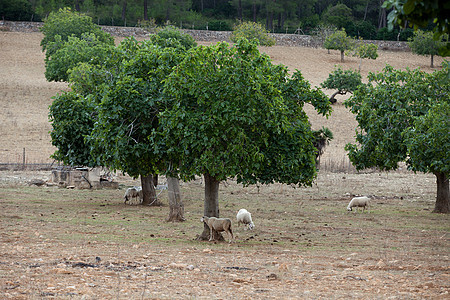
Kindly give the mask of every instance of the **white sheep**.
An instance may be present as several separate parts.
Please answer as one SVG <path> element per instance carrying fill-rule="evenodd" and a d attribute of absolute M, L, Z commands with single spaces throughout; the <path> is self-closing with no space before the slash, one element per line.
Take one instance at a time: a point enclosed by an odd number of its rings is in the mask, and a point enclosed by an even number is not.
<path fill-rule="evenodd" d="M 352 211 L 352 207 L 356 207 L 356 212 L 358 207 L 362 207 L 363 209 L 363 213 L 367 206 L 368 212 L 369 210 L 369 206 L 370 198 L 369 198 L 365 196 L 361 196 L 363 197 L 354 197 L 350 202 L 347 207 L 348 212 L 349 211 Z"/>
<path fill-rule="evenodd" d="M 249 212 L 245 209 L 240 209 L 237 214 L 236 216 L 238 224 L 239 226 L 241 223 L 247 225 L 248 229 L 253 230 L 255 226 L 252 220 L 251 213 Z"/>
<path fill-rule="evenodd" d="M 209 241 L 212 241 L 214 237 L 213 232 L 214 231 L 221 232 L 225 231 L 230 237 L 230 242 L 229 240 L 230 244 L 234 238 L 231 225 L 232 225 L 231 220 L 228 218 L 220 218 L 203 216 L 200 221 L 204 223 L 210 228 L 210 237 Z"/>
<path fill-rule="evenodd" d="M 139 202 L 140 204 L 143 200 L 143 192 L 141 187 L 140 186 L 136 186 L 127 189 L 124 195 L 124 203 L 126 203 L 134 198 L 139 198 Z"/>

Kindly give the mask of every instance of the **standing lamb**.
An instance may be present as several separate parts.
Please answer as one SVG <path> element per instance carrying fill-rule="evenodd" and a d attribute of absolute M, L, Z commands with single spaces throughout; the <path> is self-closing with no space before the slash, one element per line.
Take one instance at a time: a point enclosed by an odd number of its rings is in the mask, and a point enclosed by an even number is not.
<path fill-rule="evenodd" d="M 210 228 L 210 237 L 209 241 L 212 241 L 214 237 L 213 232 L 214 231 L 221 232 L 225 231 L 230 237 L 230 242 L 229 240 L 230 244 L 234 238 L 232 231 L 231 224 L 231 220 L 228 218 L 220 218 L 203 216 L 200 221 L 204 223 Z"/>
<path fill-rule="evenodd" d="M 247 226 L 249 230 L 253 230 L 255 226 L 252 220 L 251 213 L 249 212 L 245 209 L 240 209 L 237 214 L 236 216 L 238 224 L 239 226 L 242 222 L 242 224 L 248 225 Z M 243 229 L 246 230 L 246 229 L 247 228 Z"/>
<path fill-rule="evenodd" d="M 352 207 L 356 207 L 356 212 L 358 207 L 363 207 L 363 213 L 367 206 L 368 213 L 369 211 L 369 206 L 370 198 L 366 197 L 367 196 L 364 196 L 360 197 L 354 197 L 350 202 L 347 207 L 348 212 L 349 211 L 352 211 Z"/>
<path fill-rule="evenodd" d="M 143 192 L 141 187 L 137 186 L 137 187 L 135 186 L 127 189 L 124 195 L 124 203 L 126 203 L 134 198 L 139 198 L 139 203 L 141 203 L 143 199 Z"/>

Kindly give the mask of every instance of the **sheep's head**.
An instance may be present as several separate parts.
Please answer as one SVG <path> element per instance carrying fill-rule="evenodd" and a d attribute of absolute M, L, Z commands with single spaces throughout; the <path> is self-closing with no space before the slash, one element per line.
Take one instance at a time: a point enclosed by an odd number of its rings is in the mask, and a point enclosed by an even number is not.
<path fill-rule="evenodd" d="M 248 228 L 251 230 L 253 230 L 255 226 L 253 222 L 252 222 L 248 224 Z"/>
<path fill-rule="evenodd" d="M 347 208 L 348 211 L 352 211 L 352 208 L 350 207 Z"/>
<path fill-rule="evenodd" d="M 206 223 L 208 219 L 208 217 L 204 216 L 200 219 L 201 222 Z"/>

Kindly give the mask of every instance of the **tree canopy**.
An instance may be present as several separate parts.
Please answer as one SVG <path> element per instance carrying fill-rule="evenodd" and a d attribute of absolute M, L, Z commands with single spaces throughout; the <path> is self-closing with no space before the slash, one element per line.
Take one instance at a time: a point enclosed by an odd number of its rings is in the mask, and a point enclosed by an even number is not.
<path fill-rule="evenodd" d="M 236 46 L 230 47 L 226 42 L 207 47 L 199 47 L 192 49 L 183 62 L 177 66 L 166 81 L 166 91 L 174 102 L 172 108 L 164 111 L 161 118 L 165 136 L 170 137 L 170 152 L 178 153 L 180 173 L 187 176 L 200 175 L 207 172 L 220 181 L 230 177 L 237 177 L 240 182 L 247 183 L 261 182 L 266 183 L 279 182 L 301 184 L 310 184 L 316 171 L 308 166 L 314 163 L 314 151 L 312 147 L 310 130 L 306 115 L 301 109 L 305 102 L 312 102 L 320 107 L 322 113 L 326 114 L 329 110 L 323 94 L 317 90 L 311 90 L 308 84 L 298 72 L 289 79 L 286 67 L 272 65 L 268 56 L 259 53 L 255 44 L 240 39 Z M 268 177 L 268 165 L 271 169 Z M 284 153 L 290 148 L 291 153 Z"/>
<path fill-rule="evenodd" d="M 436 175 L 438 182 L 438 195 L 435 208 L 435 212 L 449 212 L 449 200 L 448 183 L 449 173 L 448 164 L 450 152 L 446 151 L 449 142 L 449 135 L 445 134 L 439 139 L 434 138 L 427 139 L 432 132 L 440 132 L 447 122 L 439 123 L 449 111 L 443 110 L 444 116 L 435 114 L 437 107 L 446 108 L 450 100 L 449 68 L 447 62 L 441 70 L 430 74 L 419 70 L 411 70 L 401 71 L 388 66 L 381 73 L 369 73 L 369 84 L 361 85 L 345 103 L 356 116 L 359 128 L 356 133 L 356 144 L 348 143 L 345 148 L 348 152 L 349 158 L 358 170 L 374 167 L 384 170 L 396 170 L 399 162 L 406 162 L 408 167 L 416 171 L 431 172 Z M 436 116 L 436 120 L 430 121 Z"/>

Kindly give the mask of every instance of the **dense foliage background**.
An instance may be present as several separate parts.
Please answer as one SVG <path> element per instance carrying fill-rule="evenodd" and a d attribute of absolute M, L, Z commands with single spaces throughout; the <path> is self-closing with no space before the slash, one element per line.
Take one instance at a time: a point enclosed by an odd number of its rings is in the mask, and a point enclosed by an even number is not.
<path fill-rule="evenodd" d="M 339 29 L 344 28 L 349 36 L 367 39 L 400 40 L 405 40 L 412 35 L 411 29 L 402 29 L 398 27 L 391 31 L 387 29 L 387 15 L 390 11 L 382 7 L 384 0 L 232 0 L 65 0 L 61 1 L 51 0 L 0 0 L 0 17 L 5 20 L 16 21 L 41 21 L 52 12 L 64 7 L 68 7 L 91 16 L 96 24 L 102 25 L 123 26 L 136 26 L 140 24 L 151 24 L 160 25 L 169 24 L 188 29 L 230 30 L 241 21 L 253 21 L 264 25 L 268 31 L 278 33 L 298 33 L 311 34 L 318 26 L 330 25 Z"/>

